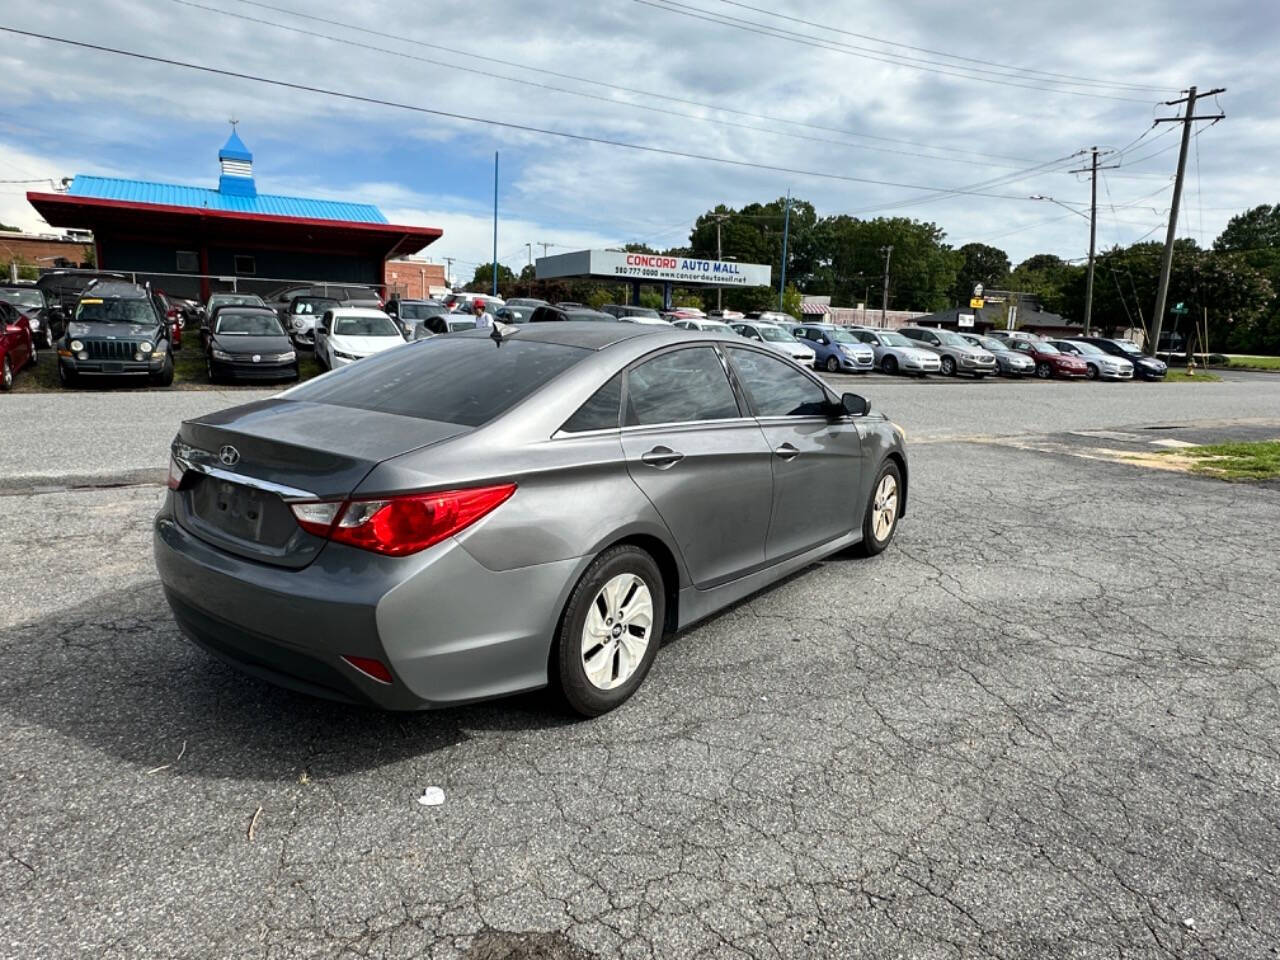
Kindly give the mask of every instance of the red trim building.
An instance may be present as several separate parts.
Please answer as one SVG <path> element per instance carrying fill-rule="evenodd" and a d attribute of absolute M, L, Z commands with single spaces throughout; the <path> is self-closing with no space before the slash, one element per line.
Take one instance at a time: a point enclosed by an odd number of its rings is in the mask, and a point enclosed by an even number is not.
<path fill-rule="evenodd" d="M 252 157 L 234 132 L 218 156 L 223 170 L 217 189 L 77 175 L 66 193 L 28 192 L 27 199 L 51 226 L 89 229 L 93 232 L 98 269 L 134 273 L 175 295 L 206 298 L 212 290 L 233 288 L 265 293 L 291 282 L 342 282 L 372 285 L 386 291 L 386 261 L 416 253 L 443 235 L 441 228 L 390 224 L 376 207 L 366 204 L 258 194 L 252 174 Z"/>

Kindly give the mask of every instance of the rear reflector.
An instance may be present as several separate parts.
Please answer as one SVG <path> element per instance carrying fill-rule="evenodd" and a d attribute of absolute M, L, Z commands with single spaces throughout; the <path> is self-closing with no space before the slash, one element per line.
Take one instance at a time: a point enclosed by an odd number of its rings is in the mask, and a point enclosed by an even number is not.
<path fill-rule="evenodd" d="M 300 527 L 314 535 L 389 556 L 404 556 L 418 552 L 458 533 L 495 509 L 516 491 L 515 483 L 493 486 L 334 502 L 312 502 L 292 503 L 291 508 Z"/>
<path fill-rule="evenodd" d="M 375 659 L 348 655 L 343 655 L 342 659 L 355 669 L 378 682 L 389 685 L 393 683 L 393 678 L 387 666 L 380 661 Z"/>

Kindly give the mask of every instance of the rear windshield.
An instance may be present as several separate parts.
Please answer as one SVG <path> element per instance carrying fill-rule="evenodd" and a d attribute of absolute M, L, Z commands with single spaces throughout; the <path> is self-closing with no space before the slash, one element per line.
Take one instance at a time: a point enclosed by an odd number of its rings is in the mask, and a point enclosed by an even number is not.
<path fill-rule="evenodd" d="M 399 315 L 401 319 L 424 319 L 434 316 L 444 314 L 447 310 L 443 305 L 433 304 L 402 303 L 399 308 Z"/>
<path fill-rule="evenodd" d="M 477 427 L 511 409 L 532 392 L 591 353 L 580 348 L 545 343 L 508 340 L 497 346 L 490 338 L 462 337 L 441 337 L 421 340 L 374 356 L 297 387 L 288 394 L 292 400 L 336 405 Z"/>
<path fill-rule="evenodd" d="M 340 306 L 338 300 L 319 298 L 305 298 L 299 297 L 292 300 L 291 312 L 296 315 L 300 314 L 319 315 L 330 309 Z"/>

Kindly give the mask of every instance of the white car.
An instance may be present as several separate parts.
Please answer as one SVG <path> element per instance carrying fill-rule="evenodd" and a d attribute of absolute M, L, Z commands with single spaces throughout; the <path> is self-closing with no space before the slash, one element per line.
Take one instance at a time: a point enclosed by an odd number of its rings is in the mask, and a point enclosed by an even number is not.
<path fill-rule="evenodd" d="M 798 363 L 808 366 L 813 364 L 815 357 L 814 351 L 809 347 L 801 343 L 786 330 L 775 324 L 757 321 L 744 321 L 731 324 L 732 329 L 740 335 L 786 354 Z"/>
<path fill-rule="evenodd" d="M 370 355 L 404 344 L 405 340 L 398 325 L 382 310 L 352 307 L 327 310 L 315 328 L 315 354 L 319 364 L 329 370 L 349 364 Z"/>
<path fill-rule="evenodd" d="M 474 313 L 474 301 L 479 300 L 485 304 L 486 312 L 492 314 L 505 305 L 505 301 L 501 298 L 484 293 L 464 292 L 449 293 L 441 300 L 451 311 L 461 313 Z"/>
<path fill-rule="evenodd" d="M 672 322 L 672 326 L 682 329 L 729 334 L 733 334 L 732 328 L 727 324 L 721 321 L 704 318 L 681 318 Z"/>

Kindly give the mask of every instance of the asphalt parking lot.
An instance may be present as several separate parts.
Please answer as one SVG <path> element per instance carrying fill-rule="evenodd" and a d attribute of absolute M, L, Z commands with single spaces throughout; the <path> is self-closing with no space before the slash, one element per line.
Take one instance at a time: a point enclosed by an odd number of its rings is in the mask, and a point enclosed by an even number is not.
<path fill-rule="evenodd" d="M 1280 377 L 1234 375 L 1218 384 L 973 383 L 832 377 L 839 388 L 860 390 L 905 425 L 911 456 L 911 509 L 889 551 L 873 560 L 839 558 L 817 565 L 667 643 L 642 691 L 619 711 L 588 723 L 568 720 L 539 695 L 421 715 L 387 715 L 315 701 L 243 678 L 180 640 L 159 593 L 149 549 L 167 445 L 180 418 L 259 395 L 245 391 L 9 396 L 0 440 L 0 807 L 5 837 L 0 866 L 0 955 L 8 957 L 1008 957 L 1268 957 L 1280 955 L 1280 592 L 1280 490 L 1157 471 L 1087 454 L 1102 442 L 1137 448 L 1178 428 L 1192 438 L 1280 435 Z M 415 802 L 428 785 L 444 788 L 440 807 Z"/>

